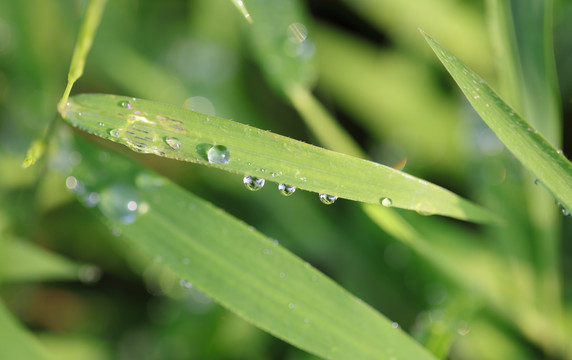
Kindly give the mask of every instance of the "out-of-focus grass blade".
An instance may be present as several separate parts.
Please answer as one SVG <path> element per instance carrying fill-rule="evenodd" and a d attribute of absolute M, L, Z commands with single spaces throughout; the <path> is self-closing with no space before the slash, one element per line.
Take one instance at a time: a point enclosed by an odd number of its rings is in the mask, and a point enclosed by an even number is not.
<path fill-rule="evenodd" d="M 72 97 L 61 115 L 69 123 L 85 131 L 126 146 L 135 151 L 212 166 L 231 172 L 263 178 L 270 181 L 287 184 L 301 189 L 357 201 L 414 210 L 424 214 L 438 214 L 476 222 L 492 221 L 491 216 L 483 209 L 440 187 L 386 166 L 320 148 L 282 136 L 231 121 L 155 102 L 111 95 L 80 95 Z"/>
<path fill-rule="evenodd" d="M 431 47 L 457 83 L 467 98 L 481 117 L 505 145 L 537 178 L 552 194 L 557 200 L 568 212 L 572 211 L 572 165 L 562 153 L 553 146 L 527 122 L 523 119 L 500 98 L 481 77 L 469 68 L 445 48 L 428 35 L 422 32 Z"/>
<path fill-rule="evenodd" d="M 306 263 L 247 225 L 168 181 L 115 154 L 102 157 L 96 148 L 82 140 L 78 140 L 77 150 L 82 154 L 82 162 L 75 166 L 68 181 L 82 189 L 81 195 L 98 194 L 98 206 L 109 225 L 179 276 L 183 287 L 196 286 L 220 303 L 264 330 L 307 351 L 328 359 L 379 359 L 402 358 L 429 359 L 430 355 L 388 320 Z"/>
<path fill-rule="evenodd" d="M 0 242 L 0 283 L 31 281 L 58 280 L 77 280 L 79 277 L 81 266 L 57 254 L 53 254 L 26 241 L 13 239 L 5 239 Z"/>
<path fill-rule="evenodd" d="M 484 17 L 480 14 L 478 8 L 469 3 L 460 1 L 428 0 L 417 2 L 412 7 L 410 2 L 399 0 L 341 0 L 349 7 L 353 9 L 380 29 L 399 45 L 414 51 L 425 54 L 423 47 L 423 42 L 418 40 L 418 35 L 415 29 L 419 27 L 425 29 L 444 41 L 454 45 L 463 58 L 469 59 L 471 65 L 475 67 L 478 71 L 488 73 L 491 68 L 491 59 L 481 55 L 489 52 L 488 38 L 485 29 Z"/>
<path fill-rule="evenodd" d="M 0 358 L 5 359 L 47 360 L 51 358 L 34 337 L 24 329 L 5 307 L 3 303 L 0 300 Z"/>
<path fill-rule="evenodd" d="M 99 25 L 105 6 L 107 0 L 90 0 L 87 8 L 75 46 L 68 76 L 68 82 L 63 95 L 58 104 L 59 111 L 64 108 L 74 83 L 80 78 L 83 73 L 85 64 L 85 60 L 93 42 L 97 28 Z M 21 167 L 27 168 L 35 164 L 37 160 L 41 158 L 46 150 L 48 142 L 53 130 L 55 118 L 48 127 L 43 137 L 33 142 L 27 152 Z"/>
<path fill-rule="evenodd" d="M 244 4 L 243 0 L 231 0 L 247 21 L 252 24 L 253 22 L 253 20 L 245 5 Z"/>
<path fill-rule="evenodd" d="M 87 7 L 84 19 L 81 26 L 73 53 L 68 76 L 68 82 L 64 93 L 58 105 L 58 109 L 62 109 L 65 105 L 74 84 L 82 75 L 84 70 L 86 57 L 92 45 L 95 34 L 100 22 L 107 0 L 90 0 Z"/>
<path fill-rule="evenodd" d="M 291 85 L 296 84 L 308 87 L 315 81 L 315 72 L 312 61 L 315 51 L 314 43 L 308 38 L 308 31 L 306 17 L 299 0 L 284 1 L 280 0 L 249 0 L 252 16 L 257 20 L 247 29 L 250 36 L 253 53 L 268 80 L 281 94 Z"/>

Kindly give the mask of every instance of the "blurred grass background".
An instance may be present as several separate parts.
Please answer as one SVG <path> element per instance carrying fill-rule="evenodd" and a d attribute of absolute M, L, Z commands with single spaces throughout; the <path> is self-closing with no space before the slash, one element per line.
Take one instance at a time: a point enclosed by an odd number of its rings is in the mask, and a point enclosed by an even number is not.
<path fill-rule="evenodd" d="M 513 317 L 528 318 L 518 312 L 518 299 L 526 295 L 546 319 L 560 318 L 569 328 L 572 291 L 572 223 L 569 217 L 556 220 L 556 256 L 549 265 L 536 256 L 542 251 L 543 234 L 531 219 L 524 191 L 533 178 L 512 158 L 465 101 L 416 29 L 420 27 L 435 37 L 497 88 L 501 87 L 503 69 L 498 69 L 489 31 L 490 20 L 483 1 L 435 0 L 412 4 L 406 1 L 306 0 L 301 13 L 310 46 L 305 55 L 313 63 L 307 81 L 316 85 L 315 94 L 374 161 L 392 166 L 407 157 L 406 172 L 426 179 L 485 205 L 508 222 L 505 228 L 485 228 L 444 219 L 401 212 L 442 255 L 488 281 L 496 275 L 507 277 L 511 287 L 503 290 L 515 299 L 516 314 L 508 315 L 487 296 L 459 285 L 413 249 L 380 230 L 354 203 L 342 201 L 325 208 L 313 194 L 299 192 L 286 200 L 269 187 L 254 194 L 244 190 L 240 177 L 200 166 L 130 153 L 122 148 L 99 142 L 142 162 L 260 230 L 313 265 L 392 320 L 439 356 L 460 359 L 509 358 L 530 359 L 561 356 L 533 330 L 523 331 Z M 77 263 L 96 264 L 102 273 L 83 267 L 83 282 L 45 281 L 51 277 L 13 277 L 0 283 L 0 297 L 59 359 L 312 359 L 309 355 L 259 330 L 212 302 L 197 290 L 185 291 L 171 274 L 143 260 L 133 248 L 119 246 L 108 229 L 67 191 L 62 177 L 40 166 L 25 170 L 19 168 L 29 144 L 42 135 L 55 113 L 55 106 L 63 90 L 84 1 L 29 0 L 0 2 L 0 242 L 27 240 Z M 95 92 L 126 95 L 180 105 L 187 101 L 198 111 L 213 108 L 217 116 L 228 118 L 311 143 L 319 143 L 260 64 L 245 21 L 229 1 L 167 1 L 122 0 L 109 2 L 82 77 L 73 93 Z M 572 78 L 571 1 L 557 1 L 554 5 L 554 41 L 563 123 L 563 152 L 571 154 Z M 556 271 L 557 289 L 553 306 L 543 300 L 541 275 L 546 266 Z M 502 274 L 495 273 L 491 258 L 499 261 Z M 565 312 L 557 310 L 564 299 Z"/>

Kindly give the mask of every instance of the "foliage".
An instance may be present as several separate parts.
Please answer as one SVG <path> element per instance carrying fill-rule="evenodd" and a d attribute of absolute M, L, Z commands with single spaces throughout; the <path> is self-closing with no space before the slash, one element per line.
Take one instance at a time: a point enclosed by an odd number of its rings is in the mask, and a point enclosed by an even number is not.
<path fill-rule="evenodd" d="M 0 3 L 0 129 L 2 138 L 0 160 L 0 357 L 35 359 L 190 359 L 305 359 L 556 358 L 570 358 L 571 319 L 569 270 L 572 196 L 572 166 L 565 156 L 570 143 L 561 126 L 570 114 L 572 90 L 567 16 L 572 10 L 568 3 L 489 0 L 483 9 L 474 1 L 428 0 L 417 6 L 399 0 L 305 1 L 77 1 L 73 3 L 37 0 Z M 440 59 L 462 91 L 438 65 Z"/>

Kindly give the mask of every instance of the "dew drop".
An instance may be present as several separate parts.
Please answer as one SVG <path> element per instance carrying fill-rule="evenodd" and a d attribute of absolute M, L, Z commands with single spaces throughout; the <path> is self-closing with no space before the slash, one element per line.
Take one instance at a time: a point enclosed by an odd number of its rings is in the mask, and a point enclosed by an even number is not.
<path fill-rule="evenodd" d="M 230 160 L 230 153 L 228 149 L 224 146 L 222 145 L 215 145 L 210 148 L 207 152 L 207 154 L 208 162 L 212 164 L 225 164 L 229 162 Z"/>
<path fill-rule="evenodd" d="M 398 328 L 399 326 L 400 325 L 396 322 L 394 322 L 391 324 L 393 328 Z"/>
<path fill-rule="evenodd" d="M 246 188 L 251 191 L 257 191 L 259 190 L 263 187 L 265 183 L 265 179 L 258 178 L 250 176 L 246 176 L 243 178 L 243 182 Z"/>
<path fill-rule="evenodd" d="M 297 187 L 284 184 L 280 184 L 279 183 L 278 188 L 281 194 L 285 196 L 289 196 L 293 194 L 296 190 L 296 188 Z"/>
<path fill-rule="evenodd" d="M 323 193 L 322 193 L 318 195 L 321 202 L 327 205 L 330 205 L 334 203 L 338 198 L 337 196 L 330 195 Z"/>
<path fill-rule="evenodd" d="M 570 216 L 570 211 L 564 207 L 561 208 L 561 213 L 565 216 Z"/>
<path fill-rule="evenodd" d="M 133 188 L 124 184 L 115 184 L 104 190 L 100 195 L 99 208 L 105 215 L 124 224 L 130 224 L 136 221 L 137 215 L 137 209 L 139 205 L 139 196 Z"/>
<path fill-rule="evenodd" d="M 465 321 L 461 321 L 458 323 L 457 332 L 459 335 L 463 336 L 467 335 L 470 331 L 470 329 L 469 324 Z"/>
<path fill-rule="evenodd" d="M 104 124 L 106 123 L 100 122 L 97 124 L 101 127 L 104 127 L 106 125 Z"/>
<path fill-rule="evenodd" d="M 192 287 L 192 283 L 187 281 L 183 279 L 181 279 L 180 282 L 180 286 L 186 289 L 191 289 Z"/>
<path fill-rule="evenodd" d="M 296 309 L 297 305 L 294 303 L 289 303 L 288 308 L 294 310 L 292 309 Z"/>
<path fill-rule="evenodd" d="M 109 132 L 109 133 L 111 136 L 116 138 L 120 137 L 120 130 L 118 129 L 111 129 Z"/>
<path fill-rule="evenodd" d="M 293 23 L 289 25 L 288 30 L 288 40 L 294 43 L 300 43 L 307 39 L 308 32 L 306 26 L 300 23 Z"/>
<path fill-rule="evenodd" d="M 171 137 L 167 137 L 166 139 L 165 137 L 165 141 L 172 149 L 176 150 L 179 150 L 181 147 L 181 142 L 177 138 Z"/>
<path fill-rule="evenodd" d="M 78 270 L 78 278 L 84 283 L 94 283 L 96 282 L 100 279 L 101 275 L 101 270 L 99 267 L 91 265 L 83 265 L 85 266 L 81 266 Z"/>
<path fill-rule="evenodd" d="M 120 107 L 129 109 L 133 109 L 133 106 L 130 101 L 120 101 L 118 104 Z"/>
<path fill-rule="evenodd" d="M 392 205 L 392 200 L 389 198 L 386 197 L 381 200 L 381 204 L 385 207 L 391 207 Z"/>
<path fill-rule="evenodd" d="M 84 198 L 83 203 L 86 207 L 90 208 L 94 207 L 99 203 L 100 199 L 100 198 L 99 194 L 95 192 L 91 192 Z"/>

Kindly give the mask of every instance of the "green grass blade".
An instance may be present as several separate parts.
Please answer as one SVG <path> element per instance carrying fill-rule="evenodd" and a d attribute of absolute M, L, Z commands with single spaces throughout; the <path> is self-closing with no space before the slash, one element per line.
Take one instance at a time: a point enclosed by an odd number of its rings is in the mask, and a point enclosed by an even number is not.
<path fill-rule="evenodd" d="M 97 28 L 100 22 L 105 6 L 107 0 L 90 0 L 85 14 L 74 50 L 68 76 L 68 81 L 63 95 L 58 104 L 58 110 L 60 111 L 64 108 L 74 83 L 80 78 L 83 73 L 85 64 L 85 60 L 93 42 Z M 35 164 L 37 160 L 41 158 L 46 150 L 48 142 L 53 130 L 54 119 L 48 127 L 43 137 L 33 142 L 27 152 L 21 167 L 27 168 Z"/>
<path fill-rule="evenodd" d="M 74 83 L 82 76 L 84 70 L 86 57 L 91 47 L 105 7 L 107 0 L 90 0 L 80 29 L 72 57 L 70 68 L 68 75 L 68 82 L 63 95 L 58 105 L 58 109 L 62 109 L 64 108 Z"/>
<path fill-rule="evenodd" d="M 77 150 L 82 154 L 82 162 L 72 170 L 72 175 L 87 191 L 99 194 L 99 208 L 110 226 L 120 232 L 136 246 L 155 258 L 181 278 L 183 286 L 196 286 L 226 307 L 264 330 L 307 351 L 328 359 L 388 359 L 392 358 L 429 359 L 430 355 L 403 332 L 393 327 L 391 322 L 305 262 L 252 228 L 185 190 L 129 161 L 114 154 L 104 157 L 88 143 L 78 140 Z"/>
<path fill-rule="evenodd" d="M 469 101 L 481 117 L 505 145 L 519 160 L 524 166 L 530 170 L 568 212 L 572 211 L 572 165 L 567 158 L 504 102 L 490 87 L 482 78 L 427 34 L 423 33 L 430 46 L 457 83 Z"/>
<path fill-rule="evenodd" d="M 0 283 L 7 283 L 31 281 L 60 280 L 78 280 L 80 272 L 81 266 L 59 255 L 51 253 L 33 244 L 26 241 L 13 239 L 4 239 L 0 244 Z"/>
<path fill-rule="evenodd" d="M 0 300 L 0 358 L 5 359 L 46 360 L 50 358 L 45 350 L 31 334 L 25 330 L 9 312 Z"/>
<path fill-rule="evenodd" d="M 148 101 L 110 95 L 81 95 L 71 98 L 62 116 L 71 124 L 85 131 L 109 140 L 123 144 L 135 151 L 216 167 L 230 172 L 253 176 L 275 182 L 288 184 L 304 190 L 332 195 L 356 201 L 379 204 L 386 198 L 384 205 L 418 211 L 424 214 L 438 214 L 476 222 L 490 221 L 491 217 L 485 210 L 438 186 L 386 166 L 320 148 L 235 122 L 194 112 L 173 106 Z M 223 149 L 229 153 L 225 159 L 213 157 Z"/>
<path fill-rule="evenodd" d="M 232 2 L 237 8 L 248 22 L 252 24 L 253 22 L 253 20 L 251 16 L 243 2 L 243 0 L 231 0 Z"/>

